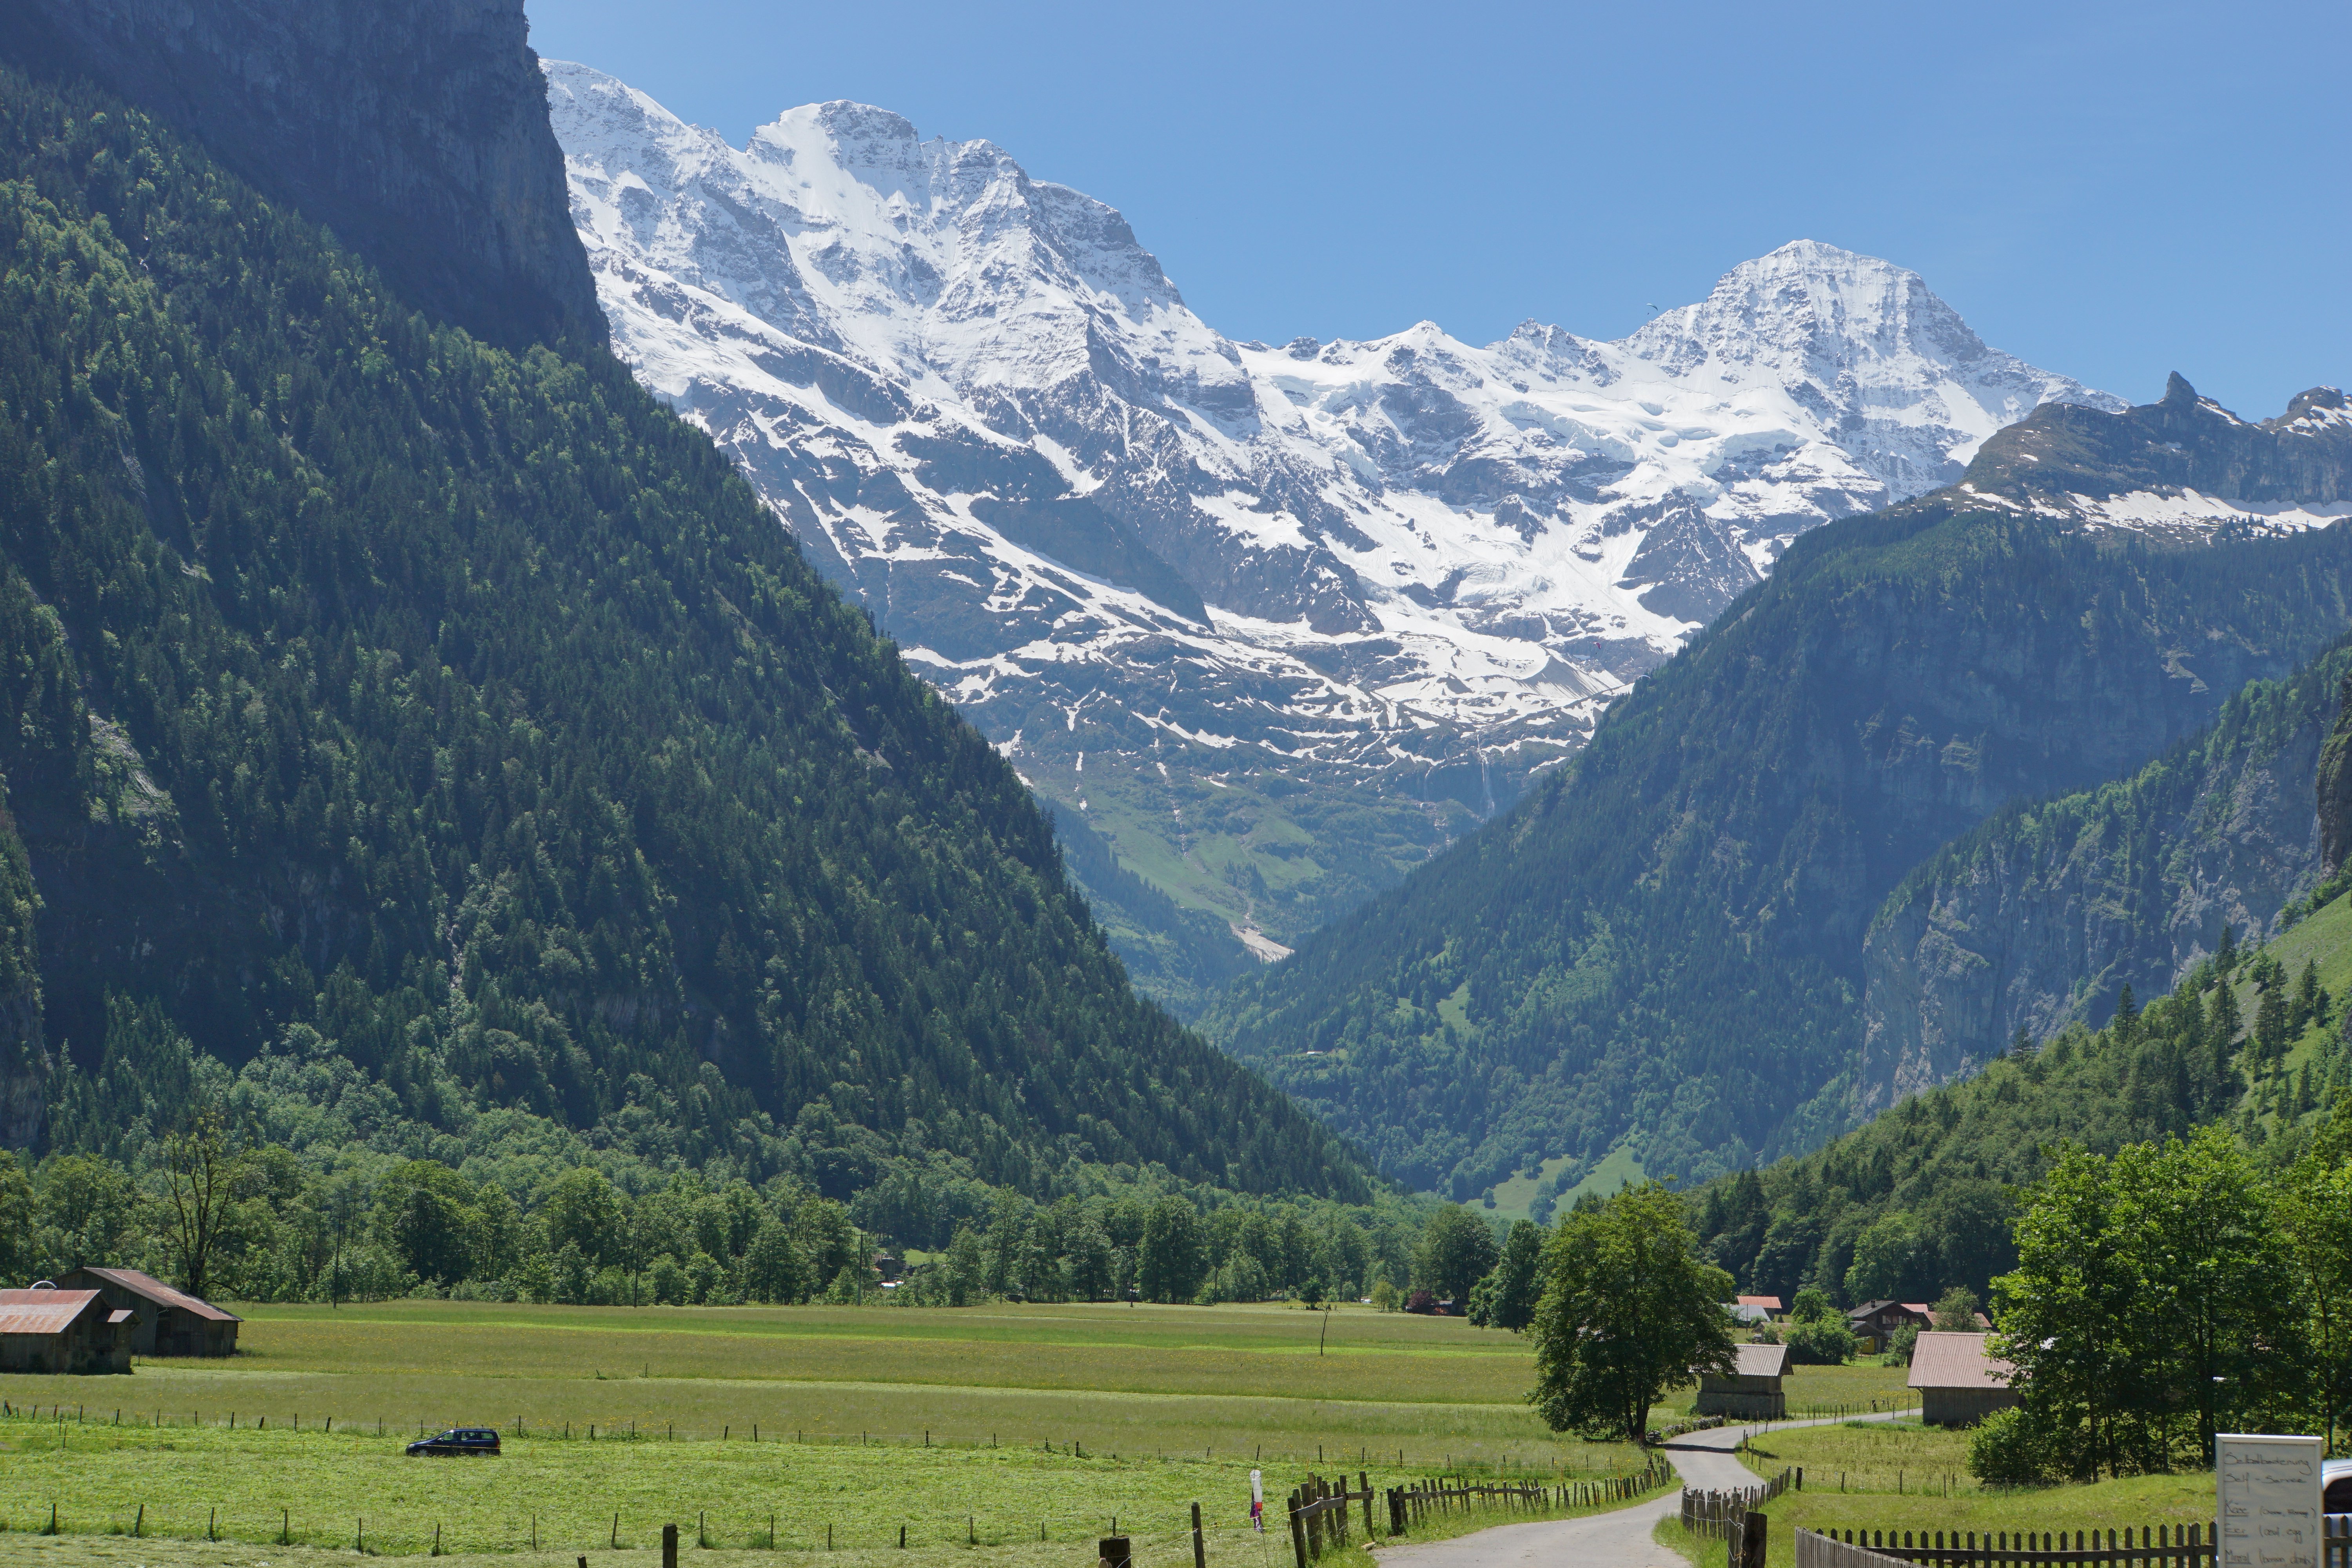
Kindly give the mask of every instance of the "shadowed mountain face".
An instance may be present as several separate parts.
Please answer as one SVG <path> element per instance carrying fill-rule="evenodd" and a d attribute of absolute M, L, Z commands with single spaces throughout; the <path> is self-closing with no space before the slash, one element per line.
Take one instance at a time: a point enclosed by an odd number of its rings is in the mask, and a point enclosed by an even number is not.
<path fill-rule="evenodd" d="M 614 344 L 647 384 L 727 448 L 826 574 L 853 592 L 1067 822 L 1085 821 L 1139 877 L 1275 951 L 1394 880 L 1580 746 L 1600 710 L 1768 571 L 1805 530 L 1951 482 L 1987 437 L 2053 398 L 2121 404 L 1985 345 L 1913 272 L 1808 241 L 1735 267 L 1708 296 L 1612 343 L 1528 322 L 1497 343 L 1468 345 L 1427 321 L 1371 342 L 1233 342 L 1199 318 L 1118 212 L 1033 174 L 995 144 L 926 140 L 901 116 L 848 101 L 791 109 L 737 147 L 596 70 L 551 62 L 550 103 Z"/>
<path fill-rule="evenodd" d="M 607 338 L 583 250 L 570 225 L 561 153 L 551 132 L 520 0 L 0 0 L 0 56 L 41 73 L 86 77 L 194 137 L 251 185 L 325 226 L 370 259 L 415 304 L 505 345 L 566 337 L 598 344 Z"/>
<path fill-rule="evenodd" d="M 1864 942 L 1878 904 L 1920 860 L 2007 803 L 2114 779 L 2215 718 L 2222 700 L 2252 679 L 2284 677 L 2352 619 L 2352 530 L 2339 526 L 2352 436 L 2339 394 L 2321 388 L 2268 426 L 2241 421 L 2178 382 L 2162 403 L 2116 414 L 2049 406 L 1987 443 L 1961 484 L 1873 516 L 1822 527 L 1792 544 L 1772 576 L 1613 708 L 1563 779 L 1372 906 L 1304 943 L 1294 960 L 1230 992 L 1208 1025 L 1410 1179 L 1472 1192 L 1550 1155 L 1591 1162 L 1623 1142 L 1651 1169 L 1699 1176 L 1818 1141 L 1849 1118 L 1863 1042 Z"/>
<path fill-rule="evenodd" d="M 671 1165 L 804 1179 L 836 1197 L 877 1184 L 892 1165 L 1046 1194 L 1118 1163 L 1253 1190 L 1367 1194 L 1358 1161 L 1278 1092 L 1137 996 L 1066 872 L 1049 824 L 1011 768 L 814 572 L 727 459 L 600 350 L 509 353 L 425 315 L 317 226 L 260 197 L 187 139 L 84 83 L 50 87 L 0 67 L 0 1134 L 29 1142 L 50 1111 L 77 1127 L 177 1125 L 200 1089 L 289 1148 L 491 1151 L 548 1137 Z"/>

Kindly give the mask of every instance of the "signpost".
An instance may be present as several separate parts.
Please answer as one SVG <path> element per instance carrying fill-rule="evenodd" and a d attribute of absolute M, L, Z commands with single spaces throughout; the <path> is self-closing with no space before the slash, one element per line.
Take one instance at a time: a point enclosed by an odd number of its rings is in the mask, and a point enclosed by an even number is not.
<path fill-rule="evenodd" d="M 2323 1568 L 2322 1463 L 2326 1446 L 2319 1436 L 2219 1434 L 2216 1438 L 2217 1514 L 2221 1568 Z"/>

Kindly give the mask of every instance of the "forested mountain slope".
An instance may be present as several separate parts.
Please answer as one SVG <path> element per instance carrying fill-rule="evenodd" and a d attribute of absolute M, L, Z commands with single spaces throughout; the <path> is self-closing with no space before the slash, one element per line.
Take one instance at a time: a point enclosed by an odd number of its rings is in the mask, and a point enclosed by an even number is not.
<path fill-rule="evenodd" d="M 2344 854 L 2340 837 L 2328 856 L 2315 804 L 2323 751 L 2339 720 L 2352 655 L 2341 642 L 2285 681 L 2256 683 L 2231 699 L 2215 726 L 2119 782 L 2003 811 L 1935 856 L 1907 877 L 1878 913 L 1865 943 L 1864 1040 L 1856 1101 L 1866 1110 L 1972 1070 L 2005 1048 L 2019 1032 L 2045 1038 L 2071 1021 L 2103 1022 L 2126 984 L 2143 996 L 2163 994 L 2199 960 L 2220 951 L 2226 933 L 2257 942 L 2299 910 L 2298 901 Z"/>
<path fill-rule="evenodd" d="M 2273 1169 L 2290 1165 L 2352 1080 L 2352 1053 L 2344 1036 L 2346 997 L 2352 996 L 2352 903 L 2339 877 L 2314 891 L 2320 905 L 2263 947 L 2238 943 L 2196 963 L 2174 990 L 2141 1009 L 2132 1003 L 2095 1030 L 2073 1021 L 2048 1039 L 2012 1046 L 1975 1077 L 1919 1094 L 1811 1153 L 1719 1180 L 1694 1197 L 1695 1225 L 1715 1258 L 1745 1289 L 1786 1295 L 1815 1283 L 1849 1300 L 1934 1300 L 1947 1286 L 1966 1285 L 1986 1297 L 1990 1279 L 2016 1265 L 2008 1223 L 2011 1187 L 2040 1178 L 2062 1143 L 2103 1153 L 2221 1121 Z"/>
<path fill-rule="evenodd" d="M 1009 767 L 814 575 L 725 458 L 604 355 L 500 351 L 415 312 L 362 263 L 118 100 L 6 74 L 0 77 L 0 747 L 10 815 L 0 860 L 0 1021 L 9 1032 L 8 1136 L 26 1142 L 59 1094 L 103 1123 L 184 1116 L 194 1045 L 312 1107 L 302 1138 L 366 1137 L 394 1116 L 444 1131 L 493 1113 L 586 1130 L 597 1144 L 854 1190 L 902 1153 L 944 1150 L 982 1178 L 1045 1193 L 1073 1163 L 1160 1163 L 1185 1180 L 1361 1194 L 1360 1167 L 1279 1094 L 1138 999 L 1064 873 L 1049 826 Z"/>
<path fill-rule="evenodd" d="M 1863 942 L 1878 904 L 1921 859 L 2009 802 L 2107 781 L 2214 720 L 2222 700 L 2254 678 L 2284 676 L 2352 620 L 2352 529 L 2322 526 L 2345 514 L 2352 436 L 2340 393 L 2306 394 L 2284 419 L 2253 426 L 2176 381 L 2163 402 L 2118 414 L 2047 407 L 1989 441 L 1962 484 L 1871 517 L 1825 525 L 1793 543 L 1772 576 L 1608 712 L 1586 752 L 1536 798 L 1223 999 L 1208 1025 L 1406 1179 L 1468 1194 L 1549 1156 L 1588 1163 L 1624 1141 L 1649 1168 L 1698 1177 L 1815 1142 L 1844 1123 L 1862 1039 Z M 2060 444 L 2097 455 L 2051 489 L 2025 478 Z"/>

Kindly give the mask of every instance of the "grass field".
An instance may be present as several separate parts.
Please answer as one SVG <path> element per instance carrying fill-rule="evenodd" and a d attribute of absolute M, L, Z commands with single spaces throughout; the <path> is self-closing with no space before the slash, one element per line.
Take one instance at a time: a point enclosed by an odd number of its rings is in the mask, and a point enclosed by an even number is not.
<path fill-rule="evenodd" d="M 50 1521 L 107 1562 L 121 1531 L 352 1550 L 393 1553 L 446 1552 L 539 1554 L 614 1551 L 651 1546 L 663 1521 L 706 1526 L 714 1551 L 765 1550 L 772 1510 L 777 1549 L 817 1550 L 895 1552 L 901 1525 L 914 1552 L 1076 1563 L 1108 1526 L 1180 1542 L 1193 1500 L 1202 1503 L 1215 1552 L 1240 1564 L 1258 1545 L 1241 1532 L 1253 1464 L 1276 1499 L 1308 1469 L 1370 1469 L 1376 1485 L 1443 1468 L 1587 1476 L 1637 1468 L 1631 1449 L 1553 1437 L 1524 1406 L 1533 1358 L 1525 1342 L 1450 1321 L 1343 1310 L 1328 1317 L 1278 1308 L 992 1307 L 958 1311 L 874 1309 L 624 1310 L 402 1302 L 362 1307 L 253 1307 L 233 1362 L 142 1362 L 129 1378 L 1 1377 L 0 1556 L 16 1557 Z M 498 1425 L 508 1448 L 499 1460 L 407 1461 L 398 1448 L 420 1426 Z"/>

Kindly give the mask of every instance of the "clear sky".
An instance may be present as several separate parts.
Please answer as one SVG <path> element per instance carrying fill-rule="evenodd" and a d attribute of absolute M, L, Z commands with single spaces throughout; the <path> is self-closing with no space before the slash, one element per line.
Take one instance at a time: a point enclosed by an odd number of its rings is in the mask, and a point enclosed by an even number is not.
<path fill-rule="evenodd" d="M 846 97 L 896 110 L 929 136 L 995 141 L 1030 171 L 1118 206 L 1202 318 L 1234 339 L 1371 338 L 1430 318 L 1460 339 L 1484 343 L 1529 317 L 1593 337 L 1620 337 L 1649 311 L 1700 299 L 1725 268 L 1801 237 L 1875 254 L 1916 269 L 1992 344 L 2138 402 L 2158 396 L 2171 369 L 2246 416 L 2269 416 L 2304 386 L 2352 384 L 2352 8 L 2341 0 L 2265 3 L 1739 5 L 1286 5 L 1277 0 L 1194 0 L 1189 4 L 780 4 L 775 0 L 527 0 L 538 50 L 605 69 L 736 142 L 788 106 Z"/>

